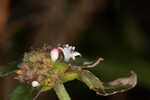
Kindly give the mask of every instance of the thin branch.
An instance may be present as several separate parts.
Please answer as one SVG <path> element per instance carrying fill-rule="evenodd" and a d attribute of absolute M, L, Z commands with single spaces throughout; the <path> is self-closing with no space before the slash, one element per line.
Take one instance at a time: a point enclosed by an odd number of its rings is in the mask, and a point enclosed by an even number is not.
<path fill-rule="evenodd" d="M 104 60 L 104 59 L 100 57 L 96 62 L 85 62 L 84 61 L 83 66 L 77 66 L 71 65 L 72 67 L 85 68 L 92 68 L 96 66 L 101 62 Z"/>

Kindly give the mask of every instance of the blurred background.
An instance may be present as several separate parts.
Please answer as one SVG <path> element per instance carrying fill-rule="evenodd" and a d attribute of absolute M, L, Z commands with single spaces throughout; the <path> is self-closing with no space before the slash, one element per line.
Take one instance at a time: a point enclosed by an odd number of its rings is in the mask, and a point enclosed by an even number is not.
<path fill-rule="evenodd" d="M 0 65 L 18 64 L 21 62 L 24 52 L 30 51 L 32 48 L 36 48 L 40 47 L 45 43 L 54 46 L 58 44 L 68 43 L 76 46 L 78 51 L 86 58 L 92 60 L 96 59 L 100 56 L 104 58 L 105 60 L 95 68 L 90 70 L 96 75 L 105 82 L 112 80 L 119 77 L 129 76 L 130 70 L 134 70 L 138 76 L 138 85 L 133 89 L 124 93 L 118 94 L 111 96 L 105 97 L 97 95 L 96 93 L 88 89 L 85 85 L 80 82 L 75 80 L 75 81 L 67 83 L 65 85 L 73 100 L 143 100 L 150 100 L 150 51 L 150 27 L 149 29 L 150 23 L 149 4 L 147 0 L 137 1 L 139 0 L 133 0 L 129 2 L 125 0 L 121 1 L 122 0 L 42 0 L 0 0 Z M 5 78 L 0 78 L 0 100 L 5 100 L 16 86 L 21 84 L 21 83 L 13 79 L 13 75 Z M 58 100 L 57 96 L 55 95 L 54 91 L 49 91 L 41 94 L 38 100 Z"/>

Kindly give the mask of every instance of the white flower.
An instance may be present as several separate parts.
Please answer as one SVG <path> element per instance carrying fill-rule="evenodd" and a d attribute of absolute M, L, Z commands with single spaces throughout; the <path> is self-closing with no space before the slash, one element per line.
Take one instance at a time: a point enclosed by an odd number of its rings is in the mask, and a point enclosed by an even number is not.
<path fill-rule="evenodd" d="M 77 56 L 81 56 L 81 54 L 79 52 L 75 51 L 75 47 L 74 46 L 70 46 L 67 44 L 65 45 L 63 46 L 65 47 L 58 47 L 63 53 L 64 57 L 64 61 L 69 62 L 71 60 L 69 59 L 75 60 L 76 55 Z"/>
<path fill-rule="evenodd" d="M 32 87 L 36 87 L 40 86 L 40 83 L 36 81 L 32 81 Z"/>
<path fill-rule="evenodd" d="M 57 48 L 53 48 L 55 49 L 52 49 L 50 53 L 51 59 L 51 60 L 55 62 L 59 57 L 59 49 Z"/>

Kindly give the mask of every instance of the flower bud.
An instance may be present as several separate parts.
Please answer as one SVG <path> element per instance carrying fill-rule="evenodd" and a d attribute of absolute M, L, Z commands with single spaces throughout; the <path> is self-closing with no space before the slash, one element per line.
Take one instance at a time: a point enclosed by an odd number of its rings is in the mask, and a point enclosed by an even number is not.
<path fill-rule="evenodd" d="M 41 84 L 40 83 L 36 81 L 32 81 L 32 87 L 37 87 Z"/>
<path fill-rule="evenodd" d="M 52 49 L 50 53 L 51 59 L 51 60 L 55 62 L 59 57 L 59 49 L 55 48 L 53 49 Z"/>

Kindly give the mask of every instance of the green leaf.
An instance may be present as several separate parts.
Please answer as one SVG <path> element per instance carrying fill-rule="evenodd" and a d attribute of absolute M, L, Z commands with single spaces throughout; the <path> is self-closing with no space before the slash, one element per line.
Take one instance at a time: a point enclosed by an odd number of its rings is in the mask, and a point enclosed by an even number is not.
<path fill-rule="evenodd" d="M 9 97 L 9 99 L 7 100 L 32 100 L 39 95 L 40 91 L 40 89 L 36 89 L 29 86 L 23 85 L 25 86 L 19 86 L 14 90 L 13 91 Z"/>
<path fill-rule="evenodd" d="M 114 94 L 121 92 L 123 92 L 132 88 L 135 87 L 137 80 L 136 74 L 133 72 L 131 72 L 131 76 L 129 77 L 120 78 L 110 82 L 106 83 L 104 83 L 101 81 L 94 75 L 90 72 L 86 70 L 84 70 L 80 73 L 79 80 L 80 80 L 86 84 L 89 88 L 95 91 L 96 91 L 96 93 L 101 95 L 106 96 Z"/>
<path fill-rule="evenodd" d="M 99 80 L 96 76 L 89 71 L 85 70 L 81 71 L 79 78 L 79 80 L 83 82 L 91 89 L 94 87 L 95 88 L 102 89 L 103 90 L 104 89 L 103 82 Z"/>
<path fill-rule="evenodd" d="M 16 66 L 0 66 L 0 76 L 6 76 L 14 71 L 18 69 L 18 67 Z"/>

